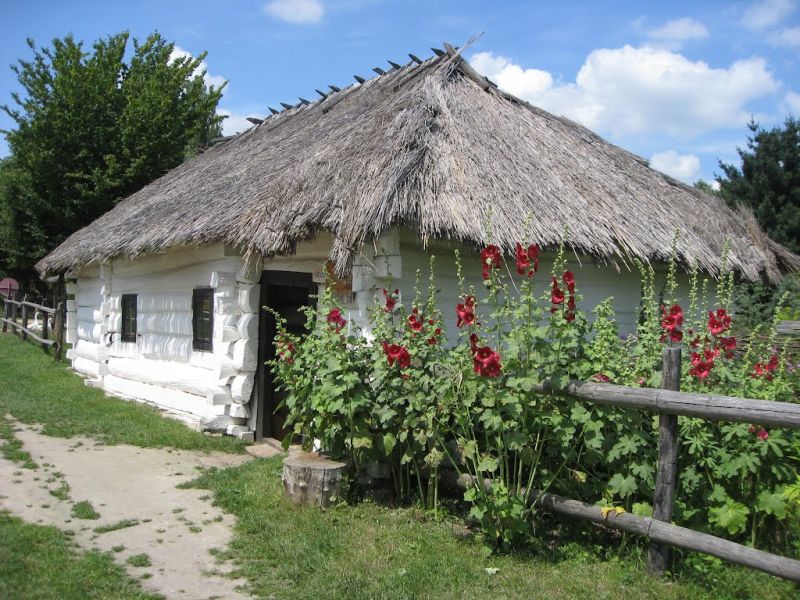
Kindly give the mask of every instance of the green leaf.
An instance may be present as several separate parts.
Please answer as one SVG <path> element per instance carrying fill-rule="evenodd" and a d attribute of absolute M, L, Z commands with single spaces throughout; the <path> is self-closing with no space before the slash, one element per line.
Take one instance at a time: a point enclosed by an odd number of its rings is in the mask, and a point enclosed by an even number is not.
<path fill-rule="evenodd" d="M 747 518 L 750 512 L 745 505 L 735 501 L 730 501 L 721 506 L 713 507 L 709 510 L 709 521 L 718 527 L 725 530 L 732 535 L 739 533 L 745 530 L 747 523 Z"/>
<path fill-rule="evenodd" d="M 636 491 L 637 487 L 636 481 L 634 477 L 629 475 L 624 478 L 621 474 L 617 473 L 609 480 L 608 485 L 613 492 L 623 498 L 632 494 Z"/>
<path fill-rule="evenodd" d="M 779 519 L 783 519 L 786 515 L 786 503 L 782 489 L 778 492 L 763 491 L 758 495 L 755 508 L 759 511 L 770 515 L 774 515 Z"/>

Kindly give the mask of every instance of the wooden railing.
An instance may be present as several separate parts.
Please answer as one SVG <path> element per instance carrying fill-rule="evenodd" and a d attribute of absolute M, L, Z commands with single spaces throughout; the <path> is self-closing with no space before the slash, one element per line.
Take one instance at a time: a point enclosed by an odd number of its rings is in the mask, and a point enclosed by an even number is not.
<path fill-rule="evenodd" d="M 764 571 L 800 583 L 800 561 L 775 555 L 714 536 L 671 524 L 674 498 L 677 485 L 679 444 L 677 419 L 679 415 L 716 420 L 753 423 L 767 426 L 800 429 L 800 405 L 790 403 L 738 398 L 718 395 L 680 392 L 681 349 L 665 348 L 662 358 L 662 389 L 633 388 L 610 384 L 573 381 L 561 389 L 555 389 L 545 381 L 536 391 L 554 393 L 604 405 L 659 413 L 659 449 L 652 519 L 627 513 L 621 513 L 548 493 L 535 495 L 535 504 L 549 511 L 602 524 L 617 529 L 647 537 L 651 542 L 648 558 L 648 569 L 655 574 L 662 574 L 670 566 L 672 546 L 708 554 L 741 565 Z"/>
<path fill-rule="evenodd" d="M 53 347 L 55 360 L 60 360 L 63 354 L 64 342 L 64 303 L 60 301 L 55 308 L 28 301 L 24 296 L 22 300 L 6 298 L 4 302 L 2 321 L 2 332 L 6 333 L 10 327 L 12 332 L 18 335 L 24 340 L 30 338 L 39 343 L 47 353 Z M 29 322 L 32 315 L 36 321 L 36 313 L 41 314 L 41 329 L 32 329 Z"/>

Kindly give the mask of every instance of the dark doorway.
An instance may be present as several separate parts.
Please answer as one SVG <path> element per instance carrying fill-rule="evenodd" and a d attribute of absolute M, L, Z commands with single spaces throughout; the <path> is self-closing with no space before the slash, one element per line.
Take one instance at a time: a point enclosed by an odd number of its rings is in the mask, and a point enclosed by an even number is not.
<path fill-rule="evenodd" d="M 278 408 L 286 392 L 276 391 L 270 368 L 264 364 L 275 357 L 275 348 L 273 343 L 276 333 L 275 316 L 262 309 L 260 313 L 259 332 L 258 370 L 256 374 L 256 383 L 258 407 L 257 411 L 256 436 L 257 441 L 267 436 L 282 440 L 286 433 L 284 427 L 286 412 L 284 408 Z M 304 273 L 281 271 L 263 271 L 261 281 L 260 305 L 270 307 L 285 319 L 288 332 L 295 334 L 305 333 L 306 316 L 300 309 L 305 306 L 315 306 L 318 287 L 313 281 L 311 273 Z"/>

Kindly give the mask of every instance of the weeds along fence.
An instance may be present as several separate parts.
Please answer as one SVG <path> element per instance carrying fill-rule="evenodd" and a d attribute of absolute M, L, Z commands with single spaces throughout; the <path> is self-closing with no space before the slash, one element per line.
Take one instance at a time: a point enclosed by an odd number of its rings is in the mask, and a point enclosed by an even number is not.
<path fill-rule="evenodd" d="M 10 332 L 20 336 L 22 340 L 30 339 L 41 345 L 44 351 L 49 353 L 52 347 L 55 360 L 59 360 L 63 357 L 64 341 L 64 301 L 58 302 L 53 308 L 27 300 L 27 296 L 17 295 L 17 298 L 6 298 L 3 304 L 2 333 Z"/>
<path fill-rule="evenodd" d="M 671 546 L 704 553 L 738 564 L 800 583 L 800 561 L 772 554 L 711 535 L 675 525 L 671 521 L 678 476 L 679 433 L 678 416 L 696 417 L 713 420 L 750 423 L 775 427 L 800 429 L 800 404 L 739 398 L 710 394 L 680 392 L 681 347 L 666 347 L 663 352 L 662 389 L 635 388 L 604 383 L 571 381 L 565 388 L 555 389 L 545 381 L 537 391 L 568 396 L 593 403 L 652 412 L 659 415 L 659 448 L 652 519 L 596 506 L 548 493 L 531 496 L 540 508 L 566 516 L 590 521 L 648 538 L 651 542 L 648 557 L 648 569 L 655 574 L 662 574 L 671 566 Z M 788 335 L 800 335 L 800 322 L 783 322 L 780 331 Z"/>

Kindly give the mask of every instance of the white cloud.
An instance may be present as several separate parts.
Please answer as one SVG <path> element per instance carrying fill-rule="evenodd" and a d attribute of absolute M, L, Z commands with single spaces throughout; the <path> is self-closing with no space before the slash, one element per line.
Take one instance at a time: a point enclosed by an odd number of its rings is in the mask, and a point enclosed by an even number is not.
<path fill-rule="evenodd" d="M 695 182 L 699 174 L 701 165 L 699 157 L 689 154 L 685 155 L 679 154 L 676 151 L 670 150 L 663 152 L 654 154 L 650 160 L 650 166 L 656 169 L 683 181 L 689 183 Z"/>
<path fill-rule="evenodd" d="M 800 47 L 800 27 L 793 27 L 791 28 L 785 28 L 772 33 L 768 38 L 770 43 L 777 46 L 794 47 Z"/>
<path fill-rule="evenodd" d="M 762 0 L 751 5 L 744 11 L 741 21 L 744 26 L 755 30 L 763 30 L 773 26 L 781 21 L 795 10 L 797 4 L 792 0 Z"/>
<path fill-rule="evenodd" d="M 660 27 L 655 28 L 648 31 L 648 36 L 657 40 L 676 42 L 680 42 L 689 40 L 706 38 L 709 34 L 708 30 L 702 23 L 687 17 L 682 18 L 669 21 Z"/>
<path fill-rule="evenodd" d="M 739 127 L 749 120 L 751 112 L 746 107 L 748 102 L 776 91 L 779 86 L 768 71 L 764 59 L 754 58 L 736 61 L 728 68 L 713 68 L 703 61 L 692 61 L 680 54 L 662 49 L 626 46 L 616 49 L 599 49 L 591 52 L 576 75 L 575 82 L 555 83 L 548 72 L 535 69 L 526 69 L 501 56 L 486 52 L 475 54 L 471 60 L 476 69 L 497 82 L 499 86 L 547 110 L 566 115 L 590 128 L 618 134 L 645 133 L 664 133 L 672 135 L 696 134 L 724 127 Z"/>
<path fill-rule="evenodd" d="M 273 0 L 263 7 L 264 12 L 277 19 L 292 23 L 317 23 L 323 18 L 325 11 L 323 4 L 318 0 Z"/>
<path fill-rule="evenodd" d="M 222 124 L 222 131 L 223 135 L 231 135 L 242 132 L 250 128 L 253 124 L 246 120 L 248 116 L 255 116 L 251 114 L 244 114 L 232 111 L 228 109 L 218 108 L 217 110 L 217 114 L 226 116 Z"/>
<path fill-rule="evenodd" d="M 800 94 L 789 91 L 785 97 L 785 101 L 788 105 L 791 111 L 796 115 L 800 116 Z"/>
<path fill-rule="evenodd" d="M 210 75 L 208 72 L 208 66 L 205 61 L 201 61 L 195 70 L 193 75 L 199 75 L 204 72 L 206 73 L 203 75 L 206 86 L 213 86 L 218 89 L 227 81 L 223 76 L 215 75 Z M 172 62 L 180 58 L 194 59 L 192 54 L 179 46 L 175 45 L 169 57 L 169 62 Z"/>

